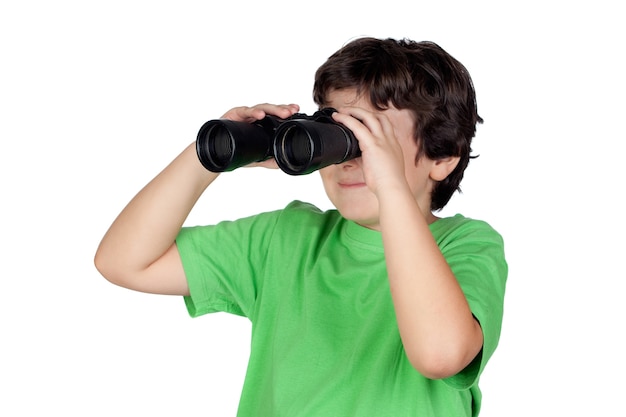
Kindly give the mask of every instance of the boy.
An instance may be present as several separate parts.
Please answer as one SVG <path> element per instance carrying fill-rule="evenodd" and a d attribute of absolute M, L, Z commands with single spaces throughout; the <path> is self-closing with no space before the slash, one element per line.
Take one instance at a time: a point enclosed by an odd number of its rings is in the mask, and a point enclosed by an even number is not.
<path fill-rule="evenodd" d="M 251 354 L 238 412 L 239 416 L 477 416 L 482 402 L 477 380 L 499 339 L 507 268 L 501 237 L 486 223 L 459 216 L 438 219 L 432 212 L 442 209 L 458 187 L 470 157 L 470 146 L 478 121 L 474 89 L 466 69 L 434 43 L 361 38 L 342 47 L 317 70 L 313 95 L 318 106 L 337 108 L 332 118 L 352 130 L 359 142 L 362 156 L 319 170 L 325 190 L 336 210 L 322 212 L 308 204 L 295 201 L 285 209 L 211 226 L 182 228 L 184 220 L 202 193 L 219 175 L 201 167 L 192 143 L 127 205 L 104 237 L 94 260 L 99 271 L 114 284 L 145 292 L 183 295 L 191 316 L 221 311 L 247 316 L 252 322 Z M 299 110 L 298 105 L 262 105 L 229 110 L 223 117 L 248 123 L 270 114 L 285 119 Z M 254 165 L 275 166 L 271 160 Z"/>

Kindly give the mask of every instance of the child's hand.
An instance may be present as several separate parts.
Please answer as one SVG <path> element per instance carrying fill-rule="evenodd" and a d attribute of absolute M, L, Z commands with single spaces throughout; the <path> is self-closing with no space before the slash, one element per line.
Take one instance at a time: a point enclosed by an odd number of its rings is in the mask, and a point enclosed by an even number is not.
<path fill-rule="evenodd" d="M 333 113 L 333 119 L 347 127 L 356 135 L 362 154 L 362 166 L 365 182 L 372 192 L 378 196 L 380 191 L 395 189 L 399 186 L 407 188 L 407 181 L 405 175 L 405 156 L 395 128 L 389 116 L 395 119 L 395 114 L 388 115 L 387 113 L 397 111 L 393 108 L 383 112 L 374 112 L 358 107 L 341 107 L 337 113 Z"/>
<path fill-rule="evenodd" d="M 245 106 L 236 107 L 226 112 L 222 117 L 230 120 L 251 123 L 262 119 L 267 115 L 275 116 L 282 119 L 286 119 L 299 111 L 299 105 L 295 104 L 281 105 L 276 105 L 267 103 L 263 103 L 251 107 Z M 274 158 L 270 158 L 266 160 L 249 164 L 245 167 L 263 167 L 273 169 L 279 169 Z"/>
<path fill-rule="evenodd" d="M 226 112 L 222 117 L 230 120 L 251 123 L 255 121 L 263 119 L 267 115 L 272 115 L 284 119 L 289 117 L 299 111 L 299 107 L 297 104 L 279 105 L 264 103 L 250 107 L 242 106 L 233 108 Z"/>

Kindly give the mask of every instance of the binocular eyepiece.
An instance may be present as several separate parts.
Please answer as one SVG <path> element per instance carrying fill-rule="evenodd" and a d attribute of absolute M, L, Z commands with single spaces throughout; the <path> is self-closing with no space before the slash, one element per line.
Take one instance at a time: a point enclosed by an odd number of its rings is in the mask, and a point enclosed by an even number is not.
<path fill-rule="evenodd" d="M 230 171 L 253 162 L 262 161 L 274 157 L 280 169 L 291 175 L 305 175 L 329 165 L 343 162 L 361 155 L 357 140 L 349 129 L 333 120 L 331 116 L 336 110 L 332 108 L 324 108 L 309 116 L 298 112 L 285 120 L 270 115 L 253 123 L 237 122 L 226 119 L 217 119 L 208 121 L 200 128 L 196 143 L 196 149 L 199 160 L 207 170 L 215 172 Z"/>

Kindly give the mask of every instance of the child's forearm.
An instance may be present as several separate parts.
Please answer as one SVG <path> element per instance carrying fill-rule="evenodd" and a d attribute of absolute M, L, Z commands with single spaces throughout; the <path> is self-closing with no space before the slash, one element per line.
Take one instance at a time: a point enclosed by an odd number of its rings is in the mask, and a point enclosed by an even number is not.
<path fill-rule="evenodd" d="M 193 143 L 189 146 L 171 163 L 136 195 L 113 222 L 103 239 L 97 251 L 95 262 L 97 267 L 105 277 L 116 284 L 142 291 L 157 292 L 180 292 L 166 288 L 177 288 L 165 282 L 145 283 L 147 279 L 184 282 L 184 273 L 181 266 L 176 264 L 177 253 L 173 255 L 175 239 L 192 208 L 208 185 L 216 178 L 217 174 L 207 171 L 198 160 Z M 158 263 L 167 253 L 171 261 Z M 147 273 L 150 266 L 152 271 Z"/>
<path fill-rule="evenodd" d="M 426 376 L 432 378 L 443 378 L 460 372 L 478 353 L 482 346 L 482 332 L 479 324 L 473 317 L 463 292 L 431 234 L 428 224 L 416 201 L 407 188 L 406 192 L 390 190 L 380 199 L 380 220 L 391 291 L 400 332 L 408 358 L 416 369 Z"/>

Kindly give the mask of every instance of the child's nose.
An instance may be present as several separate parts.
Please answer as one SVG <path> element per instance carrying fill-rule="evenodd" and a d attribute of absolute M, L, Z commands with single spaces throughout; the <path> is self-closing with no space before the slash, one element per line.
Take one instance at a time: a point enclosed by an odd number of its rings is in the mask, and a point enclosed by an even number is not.
<path fill-rule="evenodd" d="M 339 165 L 342 169 L 347 170 L 349 169 L 360 168 L 362 159 L 361 157 L 359 157 L 340 163 Z"/>

